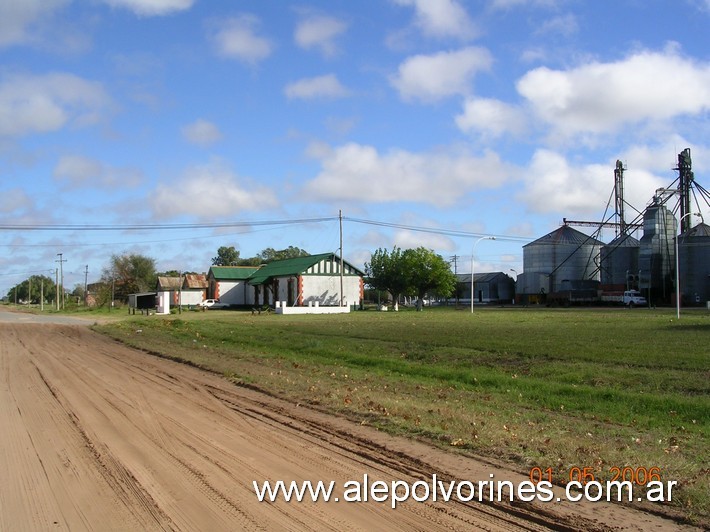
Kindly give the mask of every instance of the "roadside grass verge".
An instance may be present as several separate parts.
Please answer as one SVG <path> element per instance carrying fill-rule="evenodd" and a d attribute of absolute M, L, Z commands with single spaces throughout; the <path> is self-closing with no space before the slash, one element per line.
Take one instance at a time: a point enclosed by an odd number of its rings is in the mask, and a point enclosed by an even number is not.
<path fill-rule="evenodd" d="M 274 395 L 317 407 L 393 433 L 415 437 L 460 451 L 508 462 L 526 474 L 532 467 L 553 468 L 555 480 L 566 483 L 573 468 L 591 467 L 597 480 L 611 480 L 611 468 L 660 468 L 662 481 L 678 481 L 669 507 L 696 523 L 707 524 L 710 513 L 710 314 L 688 310 L 679 322 L 670 310 L 577 309 L 478 309 L 473 313 L 438 307 L 420 313 L 406 310 L 398 313 L 369 311 L 340 315 L 282 316 L 223 311 L 191 312 L 170 316 L 133 317 L 94 328 L 130 345 L 221 373 L 234 382 L 254 385 Z"/>

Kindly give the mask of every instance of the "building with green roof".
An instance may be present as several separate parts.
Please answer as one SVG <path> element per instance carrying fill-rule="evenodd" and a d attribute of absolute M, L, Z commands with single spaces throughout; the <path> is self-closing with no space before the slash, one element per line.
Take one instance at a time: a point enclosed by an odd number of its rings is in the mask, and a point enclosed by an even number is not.
<path fill-rule="evenodd" d="M 212 266 L 207 274 L 208 288 L 208 298 L 213 299 L 219 299 L 221 303 L 228 305 L 242 306 L 254 304 L 253 293 L 249 286 L 247 281 L 253 274 L 259 270 L 259 267 L 227 266 Z"/>
<path fill-rule="evenodd" d="M 258 306 L 267 305 L 272 307 L 321 306 L 348 306 L 360 303 L 364 295 L 364 273 L 332 252 L 273 261 L 258 267 L 224 266 L 212 266 L 207 275 L 209 285 L 208 297 L 227 305 L 244 306 Z"/>
<path fill-rule="evenodd" d="M 248 284 L 254 288 L 254 301 L 259 305 L 282 306 L 307 306 L 311 305 L 328 306 L 348 306 L 361 303 L 364 293 L 364 273 L 346 261 L 342 260 L 335 253 L 324 253 L 269 262 L 248 278 Z"/>

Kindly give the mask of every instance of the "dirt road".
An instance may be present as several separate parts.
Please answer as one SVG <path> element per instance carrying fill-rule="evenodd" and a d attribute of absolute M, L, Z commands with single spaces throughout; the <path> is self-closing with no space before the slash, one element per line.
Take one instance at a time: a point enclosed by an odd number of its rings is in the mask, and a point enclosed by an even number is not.
<path fill-rule="evenodd" d="M 441 480 L 487 480 L 490 474 L 518 483 L 525 478 L 484 463 L 375 431 L 229 383 L 216 375 L 129 349 L 77 325 L 4 323 L 0 322 L 0 530 L 485 530 L 608 529 L 677 530 L 681 527 L 655 516 L 610 504 L 534 503 L 505 504 L 407 501 L 392 509 L 389 502 L 257 502 L 252 481 L 337 481 L 334 495 L 343 496 L 345 482 L 369 476 L 370 480 L 429 480 L 435 472 Z"/>

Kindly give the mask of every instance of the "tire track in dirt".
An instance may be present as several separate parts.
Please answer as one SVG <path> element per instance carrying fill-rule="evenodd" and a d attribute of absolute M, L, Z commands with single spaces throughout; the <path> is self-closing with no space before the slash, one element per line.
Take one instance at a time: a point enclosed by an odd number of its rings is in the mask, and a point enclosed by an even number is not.
<path fill-rule="evenodd" d="M 366 470 L 386 475 L 395 470 L 398 474 L 396 478 L 411 483 L 421 480 L 429 481 L 434 473 L 444 484 L 458 479 L 447 477 L 447 472 L 435 470 L 429 465 L 404 454 L 395 452 L 346 431 L 340 430 L 303 418 L 298 418 L 291 414 L 285 417 L 282 411 L 274 411 L 272 404 L 268 410 L 263 402 L 246 400 L 226 390 L 207 386 L 209 391 L 236 411 L 279 429 L 298 432 L 303 437 L 318 442 L 327 441 L 333 447 L 332 454 L 337 454 L 355 462 L 359 467 L 352 477 L 357 478 L 357 473 Z M 549 517 L 532 512 L 501 505 L 503 509 L 497 508 L 495 504 L 485 498 L 477 508 L 481 514 L 487 515 L 495 522 L 509 522 L 512 526 L 511 530 L 549 530 L 551 525 Z M 453 500 L 439 506 L 431 502 L 437 510 L 449 514 L 455 506 L 470 506 L 470 504 Z M 562 531 L 579 530 L 576 526 L 564 524 L 564 519 L 558 517 L 553 529 Z"/>
<path fill-rule="evenodd" d="M 1 418 L 3 451 L 0 466 L 3 473 L 3 481 L 0 486 L 0 530 L 87 529 L 92 522 L 122 523 L 125 528 L 151 530 L 161 528 L 151 525 L 151 519 L 142 520 L 133 503 L 122 504 L 100 468 L 96 467 L 89 449 L 71 417 L 66 414 L 57 399 L 56 392 L 45 380 L 21 347 L 26 344 L 21 334 L 8 334 L 3 330 L 0 352 L 3 380 L 0 389 Z M 99 509 L 90 501 L 99 497 L 107 503 Z"/>
<path fill-rule="evenodd" d="M 225 495 L 207 481 L 203 473 L 178 456 L 184 430 L 174 434 L 161 428 L 170 417 L 155 414 L 154 399 L 145 393 L 153 387 L 142 382 L 141 376 L 146 373 L 144 369 L 134 368 L 135 373 L 125 373 L 125 365 L 109 357 L 102 356 L 98 365 L 87 368 L 73 355 L 67 355 L 62 361 L 62 365 L 55 364 L 51 369 L 61 378 L 65 377 L 61 372 L 70 373 L 84 385 L 71 391 L 71 398 L 63 397 L 61 402 L 73 418 L 85 417 L 76 423 L 102 465 L 132 496 L 148 512 L 160 516 L 173 528 L 196 529 L 189 511 L 173 502 L 166 502 L 165 494 L 159 492 L 155 499 L 142 487 L 158 483 L 186 484 L 191 498 L 201 497 L 206 500 L 209 507 L 214 507 L 217 521 L 209 526 L 224 527 L 224 515 L 229 516 L 229 523 L 240 528 L 259 528 L 258 521 L 245 513 Z M 121 463 L 127 455 L 137 458 L 132 471 L 128 471 Z M 95 427 L 107 423 L 104 429 L 108 434 L 99 435 L 96 430 L 80 427 Z M 82 413 L 71 407 L 78 404 L 91 406 L 91 410 Z M 156 451 L 152 463 L 144 458 L 150 448 Z M 106 375 L 116 375 L 117 381 L 105 380 Z M 192 454 L 191 459 L 198 461 L 201 451 Z M 110 365 L 116 372 L 110 373 L 103 365 Z M 183 407 L 190 401 L 182 393 Z M 166 510 L 171 513 L 173 519 L 167 519 Z M 159 478 L 163 472 L 168 472 L 164 478 Z M 67 338 L 70 345 L 74 343 L 72 338 Z M 98 438 L 104 438 L 103 442 L 96 443 Z M 76 346 L 68 350 L 75 353 Z M 130 440 L 124 437 L 131 434 Z"/>
<path fill-rule="evenodd" d="M 317 529 L 322 530 L 543 530 L 680 529 L 674 523 L 616 505 L 516 505 L 492 503 L 405 502 L 392 511 L 388 503 L 257 502 L 251 481 L 336 480 L 336 495 L 342 495 L 342 485 L 349 480 L 361 480 L 365 472 L 373 479 L 414 481 L 430 478 L 435 472 L 441 481 L 485 479 L 494 466 L 405 439 L 392 437 L 329 415 L 280 400 L 194 368 L 132 350 L 81 327 L 0 324 L 0 426 L 8 428 L 0 434 L 3 450 L 0 464 L 7 472 L 7 482 L 0 483 L 0 529 L 151 530 Z M 525 478 L 500 469 L 498 476 L 518 483 Z"/>

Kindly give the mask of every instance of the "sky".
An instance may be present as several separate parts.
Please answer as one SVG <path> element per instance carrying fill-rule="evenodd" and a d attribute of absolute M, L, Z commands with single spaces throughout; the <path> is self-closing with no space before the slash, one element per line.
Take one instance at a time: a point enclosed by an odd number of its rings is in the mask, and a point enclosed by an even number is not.
<path fill-rule="evenodd" d="M 375 249 L 426 247 L 452 262 L 457 273 L 484 271 L 522 272 L 524 245 L 558 228 L 564 220 L 601 221 L 612 212 L 615 161 L 625 163 L 625 200 L 639 212 L 676 179 L 677 153 L 690 147 L 696 182 L 710 189 L 710 0 L 297 0 L 0 0 L 0 295 L 31 275 L 54 276 L 61 255 L 65 288 L 98 280 L 113 255 L 136 253 L 156 259 L 156 269 L 207 272 L 219 246 L 233 246 L 246 258 L 268 248 L 300 247 L 311 253 L 340 252 L 341 226 L 343 258 L 362 269 Z M 614 229 L 604 229 L 599 238 L 612 241 Z"/>

